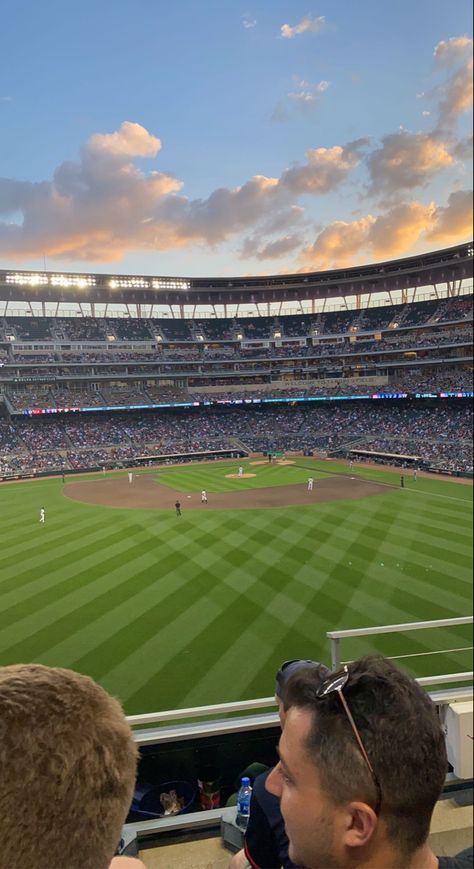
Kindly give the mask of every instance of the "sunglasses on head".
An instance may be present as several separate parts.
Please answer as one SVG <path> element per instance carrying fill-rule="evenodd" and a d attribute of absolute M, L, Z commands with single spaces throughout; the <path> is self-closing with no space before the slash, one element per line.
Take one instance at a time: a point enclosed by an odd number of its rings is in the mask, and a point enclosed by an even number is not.
<path fill-rule="evenodd" d="M 356 741 L 374 782 L 377 792 L 377 799 L 374 811 L 378 815 L 380 811 L 382 800 L 382 793 L 380 783 L 370 761 L 359 732 L 345 697 L 342 690 L 349 680 L 349 671 L 346 664 L 342 672 L 330 676 L 320 685 L 315 696 L 320 699 L 327 696 L 332 693 L 336 692 L 339 697 L 354 734 Z"/>

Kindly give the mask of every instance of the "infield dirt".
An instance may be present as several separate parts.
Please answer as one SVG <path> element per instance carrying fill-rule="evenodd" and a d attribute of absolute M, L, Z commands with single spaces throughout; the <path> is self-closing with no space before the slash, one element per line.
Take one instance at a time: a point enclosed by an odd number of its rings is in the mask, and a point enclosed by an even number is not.
<path fill-rule="evenodd" d="M 86 504 L 129 509 L 174 509 L 175 502 L 179 500 L 183 510 L 239 509 L 271 508 L 303 505 L 340 500 L 352 500 L 384 494 L 397 487 L 344 476 L 315 481 L 313 490 L 308 492 L 306 483 L 272 487 L 247 489 L 240 491 L 216 493 L 208 492 L 208 504 L 202 504 L 200 492 L 181 492 L 160 484 L 158 478 L 150 474 L 136 474 L 131 485 L 126 478 L 99 479 L 67 483 L 64 488 L 64 496 Z"/>

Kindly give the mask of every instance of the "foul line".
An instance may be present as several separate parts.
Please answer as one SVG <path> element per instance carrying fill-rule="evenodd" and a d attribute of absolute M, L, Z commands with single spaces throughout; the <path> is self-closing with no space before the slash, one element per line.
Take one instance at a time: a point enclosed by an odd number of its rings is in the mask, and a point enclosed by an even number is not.
<path fill-rule="evenodd" d="M 394 483 L 379 481 L 356 475 L 354 478 L 350 472 L 332 471 L 328 469 L 320 470 L 316 469 L 317 473 L 337 476 L 349 480 L 353 479 L 396 490 L 402 490 L 401 486 Z M 446 499 L 455 501 L 459 503 L 472 505 L 472 500 L 459 498 L 442 494 L 405 486 L 403 489 L 406 492 L 434 497 L 440 497 Z M 308 467 L 295 463 L 295 467 L 308 471 Z"/>
<path fill-rule="evenodd" d="M 439 497 L 455 501 L 459 503 L 470 505 L 472 508 L 472 500 L 468 499 L 462 499 L 451 496 L 446 495 L 439 493 L 430 492 L 426 490 L 419 490 L 411 488 L 405 488 L 405 492 L 406 491 L 416 494 L 422 494 L 431 497 Z"/>

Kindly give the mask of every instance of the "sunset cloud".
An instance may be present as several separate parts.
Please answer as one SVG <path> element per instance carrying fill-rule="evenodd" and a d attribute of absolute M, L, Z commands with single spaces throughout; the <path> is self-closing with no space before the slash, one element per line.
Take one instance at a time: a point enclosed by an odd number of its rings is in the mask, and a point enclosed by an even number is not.
<path fill-rule="evenodd" d="M 472 238 L 473 226 L 473 190 L 459 190 L 450 194 L 447 206 L 435 208 L 432 227 L 427 236 L 430 240 L 438 241 L 442 245 L 455 242 L 461 238 Z"/>
<path fill-rule="evenodd" d="M 377 216 L 369 214 L 351 222 L 335 221 L 321 231 L 312 244 L 304 249 L 301 256 L 302 267 L 306 270 L 336 268 L 366 262 L 379 261 L 409 254 L 418 242 L 423 241 L 428 245 L 432 241 L 442 246 L 470 237 L 472 232 L 472 191 L 459 191 L 450 195 L 447 207 L 438 207 L 433 203 L 426 205 L 416 202 L 398 204 Z"/>
<path fill-rule="evenodd" d="M 458 159 L 462 161 L 469 161 L 470 165 L 472 163 L 473 147 L 473 135 L 467 137 L 456 142 L 455 146 L 453 148 L 453 155 Z"/>
<path fill-rule="evenodd" d="M 473 45 L 473 39 L 465 35 L 460 37 L 451 37 L 450 39 L 441 41 L 436 45 L 433 53 L 436 60 L 439 64 L 450 65 L 463 60 L 472 53 Z"/>
<path fill-rule="evenodd" d="M 281 37 L 287 39 L 291 39 L 297 36 L 307 33 L 319 33 L 326 27 L 326 20 L 324 16 L 321 16 L 314 18 L 309 15 L 303 18 L 300 22 L 294 25 L 290 25 L 286 23 L 281 26 L 280 33 Z"/>
<path fill-rule="evenodd" d="M 251 257 L 261 261 L 269 259 L 278 259 L 297 250 L 301 247 L 302 240 L 300 235 L 295 234 L 293 235 L 287 235 L 266 243 L 262 244 L 260 239 L 253 237 L 245 240 L 241 252 L 241 257 L 246 258 Z"/>
<path fill-rule="evenodd" d="M 436 91 L 439 109 L 439 127 L 449 129 L 455 122 L 458 116 L 470 109 L 473 103 L 473 40 L 466 36 L 462 36 L 439 42 L 434 50 L 435 63 L 440 68 L 448 71 L 448 78 Z"/>
<path fill-rule="evenodd" d="M 370 139 L 358 139 L 347 144 L 308 149 L 303 160 L 285 168 L 277 178 L 258 173 L 239 185 L 217 188 L 204 197 L 192 199 L 185 195 L 184 182 L 170 173 L 140 168 L 139 160 L 160 158 L 162 141 L 139 124 L 125 121 L 116 132 L 93 134 L 80 150 L 79 160 L 60 163 L 50 180 L 35 182 L 0 178 L 0 254 L 25 259 L 46 255 L 52 259 L 89 262 L 114 262 L 135 251 L 163 251 L 196 246 L 212 249 L 233 238 L 241 255 L 272 261 L 300 250 L 311 227 L 300 198 L 320 196 L 339 190 L 366 160 L 372 189 L 385 195 L 422 185 L 468 151 L 468 140 L 452 145 L 452 157 L 443 142 L 429 135 L 401 132 L 384 137 L 380 147 L 368 155 Z M 304 247 L 303 266 L 319 267 L 398 255 L 413 247 L 417 240 L 455 242 L 460 234 L 465 236 L 471 195 L 464 191 L 452 193 L 445 206 L 412 202 L 393 205 L 378 215 L 368 214 L 353 221 L 336 220 L 325 227 L 311 223 L 314 244 Z"/>
<path fill-rule="evenodd" d="M 161 141 L 138 124 L 125 121 L 115 133 L 94 133 L 81 149 L 79 161 L 64 161 L 55 171 L 52 180 L 37 183 L 0 179 L 0 214 L 5 218 L 0 224 L 0 253 L 26 258 L 45 254 L 52 258 L 98 261 L 116 261 L 133 250 L 166 250 L 195 245 L 215 246 L 237 234 L 258 228 L 258 251 L 267 249 L 269 257 L 277 257 L 279 249 L 289 249 L 291 235 L 288 231 L 291 225 L 302 221 L 303 209 L 296 203 L 300 195 L 320 195 L 338 188 L 361 159 L 366 140 L 360 140 L 341 146 L 309 150 L 304 161 L 284 170 L 280 177 L 254 176 L 238 186 L 217 188 L 204 198 L 191 200 L 183 194 L 183 182 L 172 175 L 154 170 L 146 172 L 136 166 L 136 158 L 155 158 L 161 150 Z M 279 241 L 271 238 L 278 233 Z"/>
<path fill-rule="evenodd" d="M 368 144 L 369 139 L 358 139 L 344 146 L 335 146 L 331 148 L 319 148 L 306 151 L 306 162 L 302 164 L 296 164 L 282 173 L 280 184 L 296 195 L 313 193 L 323 194 L 335 189 L 342 183 L 350 172 L 358 166 L 362 159 L 364 150 Z"/>
<path fill-rule="evenodd" d="M 124 121 L 119 130 L 109 134 L 95 134 L 91 136 L 86 146 L 86 151 L 93 153 L 102 153 L 119 157 L 155 157 L 161 148 L 161 141 L 152 135 L 140 124 Z"/>
<path fill-rule="evenodd" d="M 381 147 L 372 152 L 367 161 L 370 179 L 370 194 L 375 195 L 392 195 L 402 190 L 409 190 L 426 185 L 435 174 L 451 166 L 454 161 L 445 144 L 430 134 L 403 131 L 383 136 Z"/>
<path fill-rule="evenodd" d="M 351 223 L 340 221 L 335 221 L 324 229 L 317 237 L 312 245 L 304 249 L 302 256 L 302 265 L 309 269 L 324 269 L 334 267 L 341 267 L 351 264 L 354 258 L 360 258 L 360 251 L 365 250 L 371 227 L 375 221 L 374 216 L 369 215 Z"/>

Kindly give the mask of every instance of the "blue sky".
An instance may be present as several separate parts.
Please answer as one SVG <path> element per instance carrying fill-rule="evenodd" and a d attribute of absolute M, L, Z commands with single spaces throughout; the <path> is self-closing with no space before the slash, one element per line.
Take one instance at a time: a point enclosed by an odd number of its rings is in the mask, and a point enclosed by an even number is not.
<path fill-rule="evenodd" d="M 446 246 L 471 238 L 472 25 L 470 4 L 461 0 L 399 0 L 395 3 L 343 0 L 328 2 L 211 0 L 164 3 L 159 0 L 108 0 L 75 2 L 7 0 L 2 11 L 3 50 L 0 60 L 0 268 L 44 268 L 62 270 L 194 275 L 277 273 L 369 262 Z"/>

